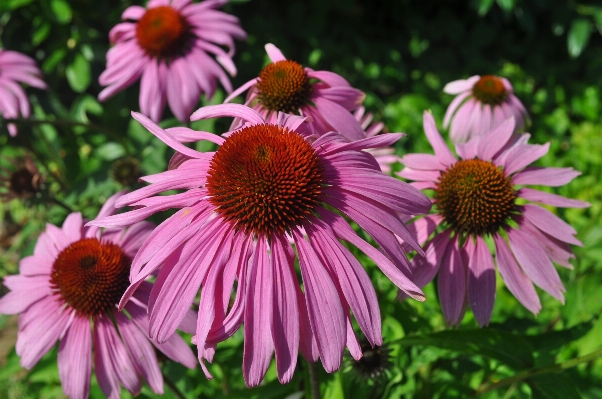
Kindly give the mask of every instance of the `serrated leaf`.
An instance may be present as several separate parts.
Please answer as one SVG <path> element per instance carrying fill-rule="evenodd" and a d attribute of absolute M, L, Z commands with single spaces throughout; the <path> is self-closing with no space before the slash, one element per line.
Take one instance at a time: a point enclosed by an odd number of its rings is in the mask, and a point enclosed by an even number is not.
<path fill-rule="evenodd" d="M 532 346 L 521 336 L 493 329 L 476 330 L 445 331 L 423 336 L 413 336 L 407 337 L 399 341 L 403 344 L 433 346 L 443 349 L 479 355 L 500 361 L 513 368 L 518 370 L 532 367 L 534 363 L 533 350 Z"/>
<path fill-rule="evenodd" d="M 590 20 L 586 19 L 578 19 L 573 22 L 569 31 L 568 36 L 567 43 L 569 55 L 572 57 L 578 57 L 586 46 L 590 36 L 592 28 L 592 24 Z"/>
<path fill-rule="evenodd" d="M 86 59 L 82 54 L 78 53 L 74 58 L 73 62 L 67 66 L 66 71 L 66 76 L 70 86 L 76 92 L 80 93 L 86 90 L 90 83 L 91 77 L 90 67 L 89 63 Z"/>

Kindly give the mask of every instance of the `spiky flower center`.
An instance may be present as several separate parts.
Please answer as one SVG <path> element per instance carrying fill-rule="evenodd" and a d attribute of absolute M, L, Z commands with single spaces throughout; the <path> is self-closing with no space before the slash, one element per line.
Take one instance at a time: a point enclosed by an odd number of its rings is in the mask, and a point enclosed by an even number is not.
<path fill-rule="evenodd" d="M 434 196 L 438 211 L 457 232 L 480 236 L 493 233 L 506 223 L 515 205 L 516 193 L 511 180 L 502 169 L 489 162 L 477 159 L 461 160 L 442 173 L 437 183 Z"/>
<path fill-rule="evenodd" d="M 274 111 L 279 111 L 287 113 L 294 113 L 302 106 L 308 103 L 312 88 L 307 74 L 302 66 L 294 61 L 286 60 L 268 64 L 260 73 L 257 85 L 259 92 L 259 98 L 265 108 Z"/>
<path fill-rule="evenodd" d="M 186 19 L 175 9 L 169 6 L 160 6 L 147 10 L 137 23 L 136 28 L 136 36 L 138 43 L 141 47 L 149 56 L 157 58 L 168 59 L 181 54 L 188 47 L 190 36 L 190 27 Z"/>
<path fill-rule="evenodd" d="M 483 104 L 498 105 L 502 103 L 507 99 L 509 94 L 500 78 L 490 75 L 486 75 L 481 77 L 473 86 L 472 91 L 473 96 Z"/>
<path fill-rule="evenodd" d="M 85 238 L 71 244 L 60 252 L 53 265 L 51 276 L 51 285 L 68 305 L 82 315 L 91 317 L 109 313 L 119 301 L 129 284 L 129 272 L 131 264 L 131 260 L 117 244 L 102 242 L 95 238 Z"/>
<path fill-rule="evenodd" d="M 231 135 L 217 151 L 211 161 L 206 184 L 211 202 L 225 219 L 235 224 L 236 228 L 261 236 L 267 236 L 274 232 L 281 233 L 305 219 L 312 214 L 319 202 L 325 180 L 324 171 L 321 159 L 309 142 L 300 135 L 284 127 L 268 124 L 262 124 L 246 127 Z"/>

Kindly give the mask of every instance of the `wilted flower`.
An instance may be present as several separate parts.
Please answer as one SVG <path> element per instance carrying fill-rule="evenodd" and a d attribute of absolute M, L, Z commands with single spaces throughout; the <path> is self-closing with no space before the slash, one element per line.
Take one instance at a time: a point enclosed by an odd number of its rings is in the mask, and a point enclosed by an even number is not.
<path fill-rule="evenodd" d="M 515 117 L 516 129 L 524 129 L 525 123 L 529 121 L 529 117 L 525 108 L 518 98 L 514 95 L 512 86 L 506 78 L 489 75 L 483 76 L 474 76 L 465 80 L 459 80 L 448 83 L 443 89 L 445 93 L 457 95 L 450 104 L 446 112 L 443 124 L 445 128 L 449 127 L 450 137 L 455 142 L 464 142 L 476 137 L 486 134 L 501 124 L 510 117 Z"/>
<path fill-rule="evenodd" d="M 412 154 L 402 157 L 401 162 L 406 166 L 398 175 L 416 182 L 411 184 L 418 188 L 434 190 L 434 214 L 415 220 L 408 228 L 414 231 L 420 243 L 427 242 L 425 248 L 426 258 L 416 257 L 411 262 L 415 282 L 420 286 L 427 284 L 438 272 L 438 285 L 439 297 L 446 322 L 450 325 L 458 325 L 462 319 L 467 305 L 471 307 L 479 326 L 488 325 L 495 300 L 496 276 L 493 259 L 485 239 L 491 238 L 494 245 L 498 270 L 510 291 L 530 312 L 539 313 L 541 305 L 533 283 L 560 301 L 564 301 L 564 288 L 553 262 L 571 269 L 569 259 L 574 257 L 568 244 L 581 245 L 573 228 L 544 207 L 529 202 L 535 202 L 558 207 L 588 207 L 588 203 L 521 186 L 528 185 L 563 186 L 581 173 L 571 168 L 535 167 L 529 165 L 547 153 L 550 145 L 531 145 L 527 143 L 529 135 L 525 133 L 511 143 L 515 125 L 513 118 L 507 120 L 494 130 L 465 144 L 456 144 L 459 160 L 451 153 L 437 129 L 430 113 L 424 112 L 424 130 L 436 154 Z"/>
<path fill-rule="evenodd" d="M 163 393 L 163 380 L 153 345 L 148 339 L 147 303 L 152 284 L 144 281 L 125 308 L 126 312 L 118 312 L 116 305 L 129 283 L 128 278 L 131 262 L 142 243 L 154 227 L 150 222 L 140 222 L 127 229 L 113 229 L 102 232 L 96 227 L 86 227 L 80 213 L 70 213 L 61 229 L 49 223 L 38 239 L 33 255 L 20 260 L 20 275 L 6 276 L 4 283 L 11 291 L 0 299 L 0 314 L 20 314 L 16 352 L 21 358 L 21 365 L 29 370 L 59 341 L 58 366 L 64 393 L 73 399 L 88 397 L 93 362 L 98 382 L 104 394 L 110 398 L 119 398 L 120 384 L 133 394 L 140 392 L 143 378 L 155 393 Z M 184 340 L 176 333 L 163 344 L 155 346 L 170 358 L 192 368 L 196 366 L 196 358 Z M 115 195 L 109 199 L 100 212 L 99 218 L 114 213 Z M 188 314 L 188 324 L 194 325 L 194 314 Z"/>
<path fill-rule="evenodd" d="M 246 39 L 246 33 L 239 27 L 238 18 L 215 9 L 225 4 L 228 0 L 207 0 L 193 5 L 190 0 L 150 0 L 146 8 L 139 6 L 130 6 L 122 13 L 122 19 L 126 21 L 115 26 L 109 34 L 110 42 L 116 45 L 107 52 L 107 69 L 100 75 L 99 82 L 106 87 L 98 96 L 102 102 L 141 78 L 139 99 L 140 111 L 155 121 L 160 121 L 166 100 L 173 114 L 181 121 L 186 121 L 203 92 L 210 98 L 216 90 L 217 79 L 229 93 L 232 89 L 224 69 L 233 76 L 237 70 L 231 58 L 234 54 L 234 39 Z M 220 46 L 228 47 L 227 53 Z M 215 59 L 208 55 L 213 54 Z"/>
<path fill-rule="evenodd" d="M 269 123 L 275 123 L 280 112 L 305 116 L 312 118 L 307 125 L 312 135 L 319 136 L 332 131 L 339 133 L 351 140 L 359 140 L 366 136 L 360 124 L 350 111 L 357 109 L 363 101 L 365 96 L 363 92 L 354 88 L 341 76 L 329 71 L 315 71 L 309 68 L 305 68 L 295 61 L 287 60 L 278 48 L 272 44 L 266 44 L 265 49 L 271 61 L 261 72 L 257 78 L 253 79 L 234 91 L 224 102 L 227 102 L 248 90 L 245 104 L 250 106 L 254 109 Z M 240 127 L 241 119 L 235 119 L 231 129 Z"/>
<path fill-rule="evenodd" d="M 217 343 L 226 340 L 244 323 L 243 375 L 248 386 L 256 386 L 263 379 L 275 350 L 279 380 L 284 384 L 292 378 L 299 350 L 308 361 L 315 362 L 320 357 L 327 372 L 333 372 L 340 367 L 345 345 L 356 359 L 361 356 L 361 350 L 351 326 L 350 309 L 371 345 L 382 344 L 380 312 L 375 292 L 367 273 L 355 257 L 339 240 L 345 240 L 366 254 L 404 292 L 418 300 L 424 300 L 424 295 L 407 277 L 408 261 L 395 235 L 404 239 L 411 248 L 422 251 L 396 214 L 419 214 L 429 211 L 431 204 L 427 197 L 409 185 L 382 173 L 373 157 L 362 149 L 392 145 L 402 134 L 385 134 L 351 143 L 333 131 L 312 142 L 297 132 L 305 118 L 280 113 L 273 125 L 252 109 L 236 103 L 199 108 L 192 116 L 193 120 L 225 116 L 238 117 L 244 121 L 244 127 L 222 137 L 185 128 L 162 129 L 143 115 L 132 113 L 135 119 L 177 152 L 167 172 L 141 178 L 151 185 L 119 198 L 115 206 L 131 205 L 134 210 L 114 216 L 97 218 L 90 225 L 113 227 L 129 225 L 167 208 L 181 208 L 149 236 L 134 260 L 130 277 L 131 285 L 120 303 L 126 304 L 132 292 L 148 275 L 160 270 L 151 295 L 157 299 L 149 309 L 151 337 L 161 343 L 170 337 L 202 286 L 196 334 L 193 338 L 205 373 L 211 378 L 203 360 L 212 361 Z M 332 211 L 333 207 L 355 221 L 381 246 L 382 253 L 359 237 L 343 217 Z M 193 139 L 210 141 L 220 146 L 216 152 L 200 153 L 180 144 Z M 228 304 L 235 277 L 238 281 L 235 302 L 229 310 Z M 167 196 L 154 196 L 170 189 L 187 189 L 183 193 Z M 304 290 L 300 288 L 295 269 L 296 258 L 299 262 Z"/>
<path fill-rule="evenodd" d="M 39 190 L 43 180 L 39 170 L 34 162 L 28 154 L 20 158 L 13 159 L 5 158 L 11 163 L 10 167 L 0 167 L 0 198 L 4 203 L 16 198 L 25 199 L 35 195 Z"/>
<path fill-rule="evenodd" d="M 8 119 L 13 119 L 22 116 L 27 118 L 30 114 L 30 105 L 27 97 L 23 89 L 18 83 L 19 82 L 42 89 L 46 89 L 46 84 L 42 81 L 40 72 L 34 60 L 27 56 L 17 52 L 0 49 L 0 115 Z M 9 123 L 7 127 L 10 135 L 14 137 L 17 133 L 17 129 L 14 123 Z"/>

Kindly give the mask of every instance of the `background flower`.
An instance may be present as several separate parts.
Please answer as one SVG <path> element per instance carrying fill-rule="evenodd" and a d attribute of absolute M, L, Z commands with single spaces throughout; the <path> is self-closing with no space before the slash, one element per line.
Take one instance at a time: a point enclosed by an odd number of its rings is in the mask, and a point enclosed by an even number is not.
<path fill-rule="evenodd" d="M 146 8 L 139 6 L 130 6 L 122 13 L 122 19 L 126 21 L 115 26 L 109 34 L 110 42 L 116 45 L 107 52 L 107 68 L 99 77 L 100 85 L 107 86 L 98 96 L 102 102 L 140 79 L 139 103 L 141 112 L 156 121 L 160 121 L 166 100 L 173 114 L 182 122 L 186 121 L 203 92 L 210 98 L 215 91 L 217 79 L 229 93 L 232 89 L 224 69 L 233 76 L 237 70 L 231 59 L 234 53 L 234 39 L 246 39 L 246 33 L 240 28 L 237 18 L 214 9 L 226 4 L 228 0 L 208 0 L 194 4 L 189 0 L 150 0 Z M 227 53 L 220 46 L 228 47 Z M 208 53 L 216 56 L 214 60 Z"/>
<path fill-rule="evenodd" d="M 365 95 L 359 90 L 354 88 L 341 76 L 329 71 L 315 71 L 309 68 L 305 68 L 295 61 L 287 60 L 277 47 L 270 43 L 265 45 L 266 52 L 272 62 L 263 69 L 258 77 L 249 81 L 233 92 L 224 102 L 228 102 L 237 96 L 248 90 L 245 104 L 258 111 L 268 123 L 275 123 L 280 112 L 310 117 L 308 126 L 312 135 L 319 136 L 332 131 L 338 132 L 352 141 L 364 138 L 365 134 L 359 122 L 353 116 L 350 111 L 356 110 L 364 100 Z M 235 118 L 231 130 L 240 126 L 241 120 Z"/>
<path fill-rule="evenodd" d="M 475 76 L 465 80 L 458 80 L 448 83 L 442 90 L 446 93 L 456 95 L 448 107 L 444 118 L 443 127 L 449 127 L 450 138 L 456 142 L 463 142 L 488 133 L 509 118 L 514 116 L 516 124 L 515 128 L 519 130 L 524 129 L 525 123 L 529 123 L 529 116 L 524 106 L 514 94 L 512 85 L 506 78 L 489 75 Z"/>
<path fill-rule="evenodd" d="M 529 165 L 547 153 L 550 145 L 531 145 L 527 143 L 530 135 L 524 134 L 510 146 L 515 124 L 511 118 L 487 134 L 463 144 L 455 144 L 460 161 L 450 151 L 436 128 L 432 114 L 424 112 L 424 131 L 436 154 L 408 154 L 400 160 L 406 166 L 398 175 L 412 181 L 416 188 L 434 190 L 434 214 L 416 220 L 410 227 L 425 246 L 426 258 L 416 257 L 411 262 L 416 283 L 422 287 L 438 275 L 439 300 L 448 325 L 458 325 L 463 318 L 466 307 L 470 306 L 480 326 L 487 325 L 490 319 L 495 298 L 496 277 L 493 259 L 485 240 L 493 239 L 498 269 L 508 288 L 525 307 L 536 314 L 542 309 L 533 283 L 560 301 L 564 301 L 564 288 L 553 262 L 571 269 L 569 259 L 574 257 L 568 244 L 583 245 L 575 237 L 576 231 L 546 208 L 526 201 L 559 207 L 588 207 L 588 203 L 521 186 L 526 185 L 563 186 L 581 173 L 571 168 L 535 167 Z"/>
<path fill-rule="evenodd" d="M 202 286 L 196 334 L 193 339 L 207 377 L 212 378 L 203 363 L 204 359 L 212 361 L 217 343 L 229 338 L 243 322 L 245 331 L 243 373 L 248 386 L 258 385 L 264 377 L 275 350 L 279 381 L 286 383 L 292 378 L 299 350 L 308 361 L 316 362 L 320 357 L 326 371 L 333 372 L 340 367 L 345 345 L 356 359 L 361 357 L 361 350 L 351 326 L 350 309 L 371 345 L 382 345 L 380 312 L 373 285 L 361 264 L 339 240 L 345 240 L 370 257 L 401 290 L 416 299 L 425 300 L 422 292 L 410 281 L 406 256 L 395 236 L 402 237 L 411 248 L 422 252 L 397 215 L 426 213 L 431 205 L 427 197 L 407 184 L 383 174 L 372 156 L 360 150 L 394 144 L 402 135 L 387 134 L 350 143 L 337 133 L 329 133 L 312 143 L 295 131 L 306 119 L 280 113 L 276 124 L 269 124 L 255 111 L 243 105 L 225 104 L 198 109 L 190 119 L 196 120 L 225 116 L 242 118 L 245 127 L 229 133 L 226 138 L 185 128 L 162 129 L 140 114 L 132 113 L 148 130 L 178 152 L 185 160 L 172 170 L 141 178 L 151 185 L 119 198 L 115 206 L 129 205 L 137 209 L 122 214 L 95 219 L 90 225 L 113 227 L 135 223 L 161 210 L 181 208 L 149 236 L 134 260 L 130 277 L 131 285 L 120 303 L 125 304 L 131 293 L 150 274 L 161 268 L 151 295 L 156 299 L 150 307 L 150 336 L 161 343 L 171 336 Z M 221 146 L 216 152 L 200 153 L 181 145 L 180 140 L 194 138 L 208 140 Z M 343 217 L 327 209 L 326 205 L 338 210 L 360 225 L 381 247 L 382 253 L 358 236 Z M 234 305 L 227 309 L 235 278 L 239 280 Z M 295 270 L 295 258 L 299 260 L 304 292 L 300 288 Z M 154 196 L 170 189 L 187 189 L 183 193 L 170 196 Z M 296 256 L 289 240 L 295 242 Z"/>
<path fill-rule="evenodd" d="M 20 116 L 29 117 L 30 113 L 30 105 L 26 95 L 23 89 L 17 82 L 21 82 L 34 87 L 45 89 L 46 85 L 41 78 L 41 74 L 36 65 L 34 60 L 27 56 L 18 52 L 0 49 L 0 113 L 4 118 L 11 119 L 17 118 Z M 17 133 L 17 129 L 15 123 L 8 123 L 9 134 L 14 137 Z"/>
<path fill-rule="evenodd" d="M 11 291 L 0 299 L 0 314 L 19 314 L 19 330 L 16 350 L 21 359 L 21 365 L 29 370 L 59 341 L 58 366 L 64 393 L 73 399 L 88 398 L 93 361 L 97 380 L 104 394 L 110 398 L 120 398 L 120 384 L 133 394 L 139 393 L 144 378 L 155 393 L 163 393 L 163 379 L 154 349 L 147 336 L 148 323 L 146 310 L 151 284 L 144 281 L 126 308 L 126 312 L 117 312 L 116 304 L 128 285 L 128 277 L 131 261 L 154 226 L 147 222 L 136 223 L 128 229 L 113 229 L 102 232 L 96 227 L 86 227 L 80 213 L 72 213 L 66 219 L 61 229 L 49 223 L 38 239 L 32 256 L 26 257 L 20 261 L 20 274 L 6 277 L 4 283 Z M 193 353 L 180 336 L 174 335 L 165 342 L 155 347 L 172 359 L 193 369 L 197 363 Z M 118 194 L 110 198 L 99 213 L 100 217 L 112 214 Z M 189 320 L 194 318 L 193 314 L 188 314 Z"/>

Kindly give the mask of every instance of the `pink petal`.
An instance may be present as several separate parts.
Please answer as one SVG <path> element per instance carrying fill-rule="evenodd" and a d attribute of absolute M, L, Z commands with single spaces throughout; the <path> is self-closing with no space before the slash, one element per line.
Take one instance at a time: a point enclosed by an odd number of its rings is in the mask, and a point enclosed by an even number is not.
<path fill-rule="evenodd" d="M 178 141 L 182 143 L 187 142 L 192 142 L 204 140 L 212 142 L 216 144 L 221 145 L 225 142 L 224 138 L 212 133 L 201 131 L 197 131 L 184 127 L 172 127 L 164 130 Z"/>
<path fill-rule="evenodd" d="M 115 314 L 116 321 L 121 337 L 136 370 L 148 383 L 154 393 L 163 394 L 163 378 L 155 352 L 154 348 L 149 341 L 147 335 L 142 333 L 129 318 L 120 312 Z"/>
<path fill-rule="evenodd" d="M 33 276 L 25 276 L 20 274 L 18 275 L 11 275 L 4 277 L 4 285 L 11 290 L 0 299 L 0 313 L 5 314 L 18 314 L 23 312 L 30 306 L 45 297 L 53 295 L 49 282 L 50 278 L 48 274 Z"/>
<path fill-rule="evenodd" d="M 458 94 L 466 91 L 471 90 L 474 85 L 480 78 L 480 76 L 476 75 L 466 79 L 462 79 L 453 81 L 448 83 L 444 86 L 443 91 L 448 94 Z"/>
<path fill-rule="evenodd" d="M 270 43 L 269 43 L 265 45 L 265 49 L 268 55 L 268 56 L 273 63 L 275 63 L 279 61 L 286 60 L 286 59 L 280 50 L 274 45 Z"/>
<path fill-rule="evenodd" d="M 305 68 L 310 78 L 314 78 L 319 80 L 323 82 L 332 87 L 339 87 L 341 86 L 346 87 L 350 86 L 349 82 L 339 75 L 335 73 L 328 71 L 315 71 Z"/>
<path fill-rule="evenodd" d="M 446 323 L 448 326 L 458 325 L 461 320 L 464 310 L 463 310 L 467 292 L 466 282 L 467 278 L 467 267 L 458 246 L 458 240 L 456 236 L 448 246 L 444 257 L 445 261 L 443 261 L 439 269 L 438 284 L 438 288 L 439 298 Z"/>
<path fill-rule="evenodd" d="M 501 276 L 510 291 L 527 309 L 536 314 L 541 310 L 541 304 L 532 282 L 530 278 L 526 275 L 517 262 L 504 239 L 498 234 L 494 234 L 493 237 L 495 242 L 496 252 L 496 262 Z"/>
<path fill-rule="evenodd" d="M 574 237 L 577 233 L 574 228 L 548 210 L 539 206 L 532 204 L 527 204 L 521 207 L 523 216 L 537 228 L 555 238 L 568 243 L 579 246 L 583 245 L 579 240 Z"/>
<path fill-rule="evenodd" d="M 517 196 L 531 201 L 538 202 L 549 205 L 557 207 L 586 208 L 592 205 L 586 202 L 574 199 L 565 198 L 565 197 L 528 188 L 522 188 L 517 192 Z"/>
<path fill-rule="evenodd" d="M 58 363 L 59 373 L 64 394 L 73 399 L 84 399 L 88 398 L 90 386 L 90 378 L 92 370 L 92 338 L 90 320 L 83 317 L 75 317 L 70 327 L 66 332 L 60 343 L 58 353 Z"/>
<path fill-rule="evenodd" d="M 345 315 L 336 288 L 324 266 L 319 260 L 311 246 L 297 229 L 293 229 L 294 240 L 297 248 L 306 297 L 310 323 L 315 336 L 322 362 L 326 371 L 332 373 L 340 368 L 343 353 L 346 343 L 346 332 Z"/>
<path fill-rule="evenodd" d="M 469 238 L 466 244 L 466 248 L 469 257 L 468 272 L 468 298 L 470 306 L 480 327 L 488 325 L 490 320 L 495 300 L 495 284 L 496 280 L 495 269 L 492 257 L 486 244 L 481 237 L 476 236 L 476 246 Z"/>
<path fill-rule="evenodd" d="M 322 97 L 314 97 L 313 101 L 322 116 L 334 129 L 337 132 L 351 140 L 359 140 L 365 137 L 364 132 L 359 123 L 347 109 L 336 103 Z"/>
<path fill-rule="evenodd" d="M 444 128 L 448 128 L 453 116 L 457 109 L 463 102 L 467 97 L 471 95 L 471 91 L 467 92 L 461 93 L 454 98 L 449 105 L 444 116 L 443 125 Z"/>
<path fill-rule="evenodd" d="M 528 277 L 538 286 L 560 301 L 564 303 L 564 295 L 563 297 L 564 288 L 556 270 L 549 258 L 534 237 L 520 230 L 514 229 L 509 229 L 508 234 L 511 249 L 517 261 Z"/>
<path fill-rule="evenodd" d="M 486 160 L 491 160 L 507 143 L 514 131 L 515 123 L 514 118 L 510 118 L 505 121 L 494 129 L 482 136 L 478 142 L 476 152 L 479 159 Z M 511 174 L 512 172 L 505 170 L 507 174 Z"/>
<path fill-rule="evenodd" d="M 279 235 L 272 235 L 271 240 L 272 249 L 271 263 L 273 280 L 272 319 L 272 337 L 274 344 L 279 382 L 283 384 L 291 381 L 296 365 L 299 346 L 299 336 L 300 328 L 296 289 L 298 285 L 294 268 L 294 256 L 290 254 L 288 241 Z"/>
<path fill-rule="evenodd" d="M 426 110 L 423 114 L 423 121 L 425 133 L 440 163 L 446 166 L 450 166 L 456 163 L 457 160 L 449 149 L 436 127 L 434 119 L 431 113 Z"/>
<path fill-rule="evenodd" d="M 571 168 L 554 168 L 550 167 L 542 168 L 531 167 L 533 168 L 528 168 L 516 174 L 512 177 L 513 183 L 517 185 L 542 185 L 555 187 L 565 185 L 581 174 L 582 173 Z"/>
<path fill-rule="evenodd" d="M 256 111 L 240 104 L 221 104 L 219 105 L 213 105 L 200 108 L 191 115 L 190 120 L 193 121 L 221 117 L 238 117 L 252 124 L 263 124 L 264 120 Z"/>
<path fill-rule="evenodd" d="M 528 145 L 516 146 L 508 150 L 508 153 L 503 164 L 505 172 L 510 175 L 524 168 L 543 156 L 548 153 L 550 142 L 543 145 Z"/>
<path fill-rule="evenodd" d="M 251 387 L 259 385 L 263 379 L 269 366 L 274 348 L 274 344 L 270 330 L 272 322 L 272 308 L 273 304 L 272 293 L 272 277 L 266 239 L 260 236 L 257 242 L 249 272 L 244 322 L 245 335 L 243 361 L 243 375 L 247 386 Z"/>

